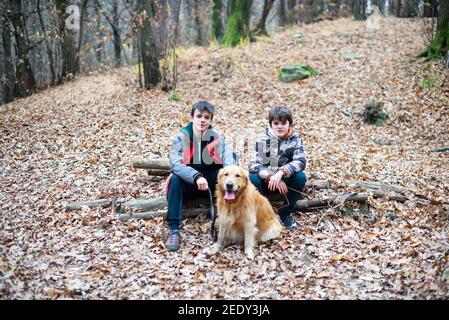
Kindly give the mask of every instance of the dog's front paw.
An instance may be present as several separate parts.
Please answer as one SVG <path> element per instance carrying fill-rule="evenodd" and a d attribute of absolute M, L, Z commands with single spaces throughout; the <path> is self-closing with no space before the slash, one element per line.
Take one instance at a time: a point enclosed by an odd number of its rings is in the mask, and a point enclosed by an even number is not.
<path fill-rule="evenodd" d="M 220 246 L 216 244 L 213 245 L 213 246 L 206 249 L 205 250 L 206 255 L 214 255 L 220 250 Z"/>
<path fill-rule="evenodd" d="M 254 258 L 254 251 L 251 249 L 245 249 L 245 253 L 248 259 L 253 260 Z"/>

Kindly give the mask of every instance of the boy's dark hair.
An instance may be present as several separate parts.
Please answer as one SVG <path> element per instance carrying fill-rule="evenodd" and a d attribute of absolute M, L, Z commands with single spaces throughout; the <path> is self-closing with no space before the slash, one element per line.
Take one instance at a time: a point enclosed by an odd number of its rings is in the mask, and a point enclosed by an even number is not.
<path fill-rule="evenodd" d="M 200 102 L 196 102 L 192 107 L 191 112 L 191 116 L 193 117 L 195 110 L 204 111 L 208 111 L 211 115 L 211 120 L 213 119 L 214 111 L 214 106 L 210 103 L 206 101 L 198 101 Z"/>
<path fill-rule="evenodd" d="M 288 108 L 280 106 L 277 106 L 272 108 L 269 112 L 269 122 L 270 128 L 272 125 L 272 121 L 274 120 L 278 120 L 284 123 L 288 120 L 291 127 L 293 124 L 293 119 L 291 111 Z"/>

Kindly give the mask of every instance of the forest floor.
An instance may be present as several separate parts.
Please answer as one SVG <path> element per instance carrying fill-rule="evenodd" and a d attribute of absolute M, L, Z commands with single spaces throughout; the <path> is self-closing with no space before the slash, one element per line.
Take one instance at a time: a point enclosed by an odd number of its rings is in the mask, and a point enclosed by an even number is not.
<path fill-rule="evenodd" d="M 449 152 L 428 152 L 433 148 L 449 145 L 449 72 L 442 64 L 413 59 L 426 47 L 419 20 L 386 18 L 377 32 L 367 31 L 364 23 L 344 19 L 290 28 L 258 41 L 231 49 L 217 47 L 184 49 L 180 51 L 177 93 L 181 101 L 169 101 L 170 95 L 158 89 L 146 91 L 137 89 L 135 72 L 130 67 L 83 77 L 0 107 L 0 299 L 222 299 L 449 299 L 449 211 Z M 202 216 L 185 220 L 182 227 L 182 249 L 174 254 L 163 249 L 168 227 L 163 219 L 119 221 L 111 208 L 64 212 L 67 202 L 115 197 L 120 201 L 164 196 L 164 179 L 148 177 L 146 171 L 133 169 L 130 161 L 137 157 L 167 157 L 172 136 L 189 121 L 191 104 L 205 99 L 216 105 L 214 123 L 240 153 L 241 165 L 246 166 L 255 138 L 267 124 L 267 109 L 278 104 L 288 105 L 294 112 L 295 127 L 303 138 L 307 154 L 309 179 L 328 179 L 332 183 L 329 190 L 309 191 L 307 198 L 365 190 L 346 184 L 352 179 L 398 185 L 410 190 L 410 200 L 402 203 L 379 198 L 369 200 L 371 220 L 357 214 L 358 204 L 346 205 L 346 213 L 334 208 L 295 214 L 296 227 L 293 232 L 284 231 L 279 240 L 258 245 L 254 261 L 246 260 L 239 246 L 231 246 L 209 258 L 203 251 L 212 244 L 209 234 L 210 220 Z M 287 84 L 277 80 L 277 71 L 284 65 L 301 61 L 315 68 L 320 72 L 316 77 Z M 360 114 L 369 97 L 381 101 L 389 119 L 380 126 L 365 124 Z M 305 42 L 298 40 L 297 33 L 304 35 Z"/>

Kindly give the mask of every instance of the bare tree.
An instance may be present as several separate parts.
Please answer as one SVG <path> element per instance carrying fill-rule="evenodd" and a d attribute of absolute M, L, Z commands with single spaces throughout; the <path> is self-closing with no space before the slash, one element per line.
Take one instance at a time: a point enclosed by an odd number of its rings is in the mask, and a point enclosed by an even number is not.
<path fill-rule="evenodd" d="M 78 43 L 76 47 L 75 60 L 75 67 L 74 74 L 76 74 L 80 72 L 80 57 L 83 38 L 84 32 L 84 26 L 85 18 L 87 14 L 87 7 L 89 0 L 85 0 L 82 2 L 80 20 L 80 25 L 78 37 Z"/>
<path fill-rule="evenodd" d="M 140 42 L 140 52 L 143 66 L 144 84 L 144 88 L 149 88 L 154 86 L 161 81 L 161 77 L 159 67 L 158 56 L 154 32 L 152 24 L 152 19 L 155 13 L 153 1 L 139 0 L 137 2 L 137 16 L 139 20 L 139 30 L 138 30 Z"/>
<path fill-rule="evenodd" d="M 175 14 L 172 22 L 170 18 L 168 25 L 169 29 L 166 36 L 164 48 L 164 56 L 162 60 L 162 89 L 167 92 L 176 88 L 177 76 L 177 58 L 175 50 L 176 48 L 178 37 L 178 30 L 180 10 L 182 2 L 182 0 L 179 0 L 177 5 L 175 9 Z"/>
<path fill-rule="evenodd" d="M 16 55 L 17 57 L 15 66 L 16 68 L 16 81 L 14 89 L 14 95 L 17 97 L 24 97 L 33 93 L 36 88 L 36 83 L 32 69 L 29 61 L 28 52 L 38 44 L 28 45 L 26 41 L 25 36 L 27 33 L 25 24 L 23 19 L 23 15 L 21 10 L 22 6 L 22 1 L 8 0 L 6 4 L 10 13 L 9 18 L 13 28 L 13 34 L 15 39 L 16 49 Z"/>
<path fill-rule="evenodd" d="M 97 11 L 102 13 L 112 30 L 113 37 L 114 51 L 114 58 L 115 64 L 114 62 L 115 67 L 119 67 L 121 64 L 121 51 L 122 43 L 120 27 L 119 28 L 120 14 L 118 8 L 118 0 L 113 0 L 112 5 L 112 20 L 109 16 L 105 9 L 100 4 L 99 0 L 95 0 L 96 2 L 96 6 L 101 9 Z"/>
<path fill-rule="evenodd" d="M 216 39 L 220 40 L 222 37 L 224 33 L 224 26 L 221 17 L 223 10 L 223 1 L 221 0 L 213 0 L 212 21 L 212 34 Z"/>
<path fill-rule="evenodd" d="M 432 42 L 429 46 L 426 51 L 419 55 L 422 57 L 426 57 L 430 59 L 439 59 L 445 55 L 449 56 L 449 0 L 441 0 L 440 3 L 437 26 L 435 37 Z"/>
<path fill-rule="evenodd" d="M 229 13 L 228 22 L 225 33 L 222 39 L 222 43 L 227 46 L 234 46 L 240 43 L 242 39 L 249 38 L 249 20 L 250 6 L 251 2 L 248 0 L 229 0 L 230 9 Z"/>
<path fill-rule="evenodd" d="M 76 66 L 75 62 L 76 58 L 76 31 L 68 29 L 66 29 L 65 22 L 65 13 L 67 6 L 72 3 L 68 0 L 56 0 L 55 2 L 57 13 L 59 25 L 58 31 L 59 35 L 61 52 L 61 68 L 59 82 L 66 78 L 74 75 L 76 71 Z"/>
<path fill-rule="evenodd" d="M 102 53 L 104 49 L 103 44 L 103 39 L 104 35 L 102 25 L 102 14 L 103 10 L 98 0 L 95 0 L 94 4 L 94 8 L 96 17 L 96 24 L 94 42 L 94 48 L 96 59 L 99 65 L 100 65 L 100 70 L 102 67 L 103 60 L 102 56 Z"/>
<path fill-rule="evenodd" d="M 253 33 L 258 34 L 267 34 L 265 27 L 267 18 L 272 8 L 275 1 L 276 0 L 264 0 L 263 10 L 262 11 L 262 15 L 253 32 Z"/>
<path fill-rule="evenodd" d="M 121 45 L 122 47 L 121 38 L 119 24 L 118 0 L 114 0 L 113 3 L 112 16 L 113 14 L 113 37 L 114 49 L 115 63 L 115 67 L 119 67 L 121 64 Z"/>
<path fill-rule="evenodd" d="M 3 13 L 0 17 L 1 17 L 2 25 L 2 35 L 3 57 L 3 74 L 1 80 L 3 91 L 3 101 L 7 103 L 13 100 L 14 92 L 15 75 L 14 72 L 13 61 L 11 52 L 12 48 L 11 37 L 11 27 L 9 21 Z"/>
<path fill-rule="evenodd" d="M 438 0 L 425 0 L 424 3 L 423 13 L 423 17 L 436 17 L 438 16 L 437 12 L 438 8 Z"/>
<path fill-rule="evenodd" d="M 362 20 L 366 19 L 366 14 L 367 0 L 353 0 L 352 5 L 352 11 L 353 15 L 356 20 Z"/>
<path fill-rule="evenodd" d="M 46 46 L 47 56 L 49 61 L 49 65 L 51 76 L 51 85 L 55 85 L 56 81 L 56 74 L 54 61 L 53 56 L 54 54 L 51 46 L 51 42 L 48 35 L 42 15 L 40 3 L 40 0 L 37 0 L 37 12 L 43 35 L 45 40 Z"/>

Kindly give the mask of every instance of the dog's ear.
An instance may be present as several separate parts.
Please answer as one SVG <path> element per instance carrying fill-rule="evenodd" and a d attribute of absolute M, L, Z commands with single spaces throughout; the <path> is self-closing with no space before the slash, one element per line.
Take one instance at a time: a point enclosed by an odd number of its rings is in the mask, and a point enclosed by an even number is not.
<path fill-rule="evenodd" d="M 218 174 L 217 181 L 219 181 L 223 178 L 224 172 L 224 168 L 220 169 Z"/>
<path fill-rule="evenodd" d="M 249 181 L 249 174 L 248 170 L 244 169 L 242 169 L 241 167 L 240 172 L 244 178 L 243 181 L 244 179 L 244 187 L 246 187 L 248 185 Z"/>

